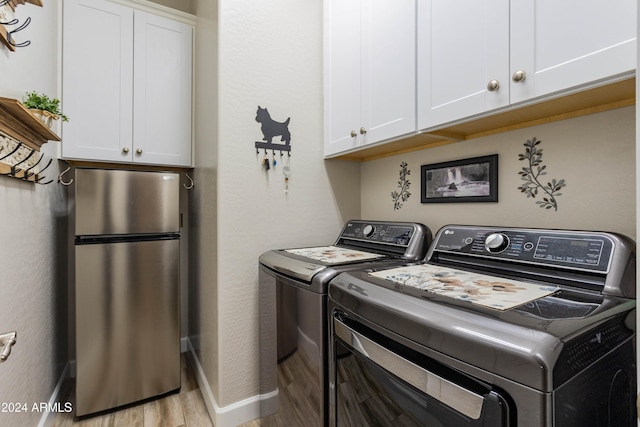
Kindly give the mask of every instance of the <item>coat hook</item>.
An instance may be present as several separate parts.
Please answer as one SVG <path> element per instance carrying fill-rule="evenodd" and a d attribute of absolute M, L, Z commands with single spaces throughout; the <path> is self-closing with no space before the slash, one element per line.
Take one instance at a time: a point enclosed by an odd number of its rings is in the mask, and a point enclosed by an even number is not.
<path fill-rule="evenodd" d="M 17 152 L 23 144 L 22 142 L 19 142 L 17 146 L 10 152 L 2 157 L 0 157 L 0 160 L 3 160 L 8 157 Z"/>
<path fill-rule="evenodd" d="M 11 176 L 17 178 L 17 173 L 21 170 L 17 167 L 29 159 L 35 152 L 35 150 L 31 150 L 31 152 L 21 160 L 15 164 L 11 165 L 10 172 L 0 174 L 0 175 Z"/>
<path fill-rule="evenodd" d="M 189 185 L 185 184 L 183 184 L 184 188 L 188 190 L 191 190 L 194 186 L 194 182 L 192 178 L 185 172 L 185 176 L 189 181 Z"/>
<path fill-rule="evenodd" d="M 30 23 L 31 21 L 31 17 L 27 17 L 21 26 L 18 27 L 7 33 L 7 37 L 8 41 L 12 46 L 17 47 L 25 47 L 30 45 L 32 41 L 27 41 L 20 43 L 15 43 L 12 38 L 13 34 L 22 30 L 27 27 Z"/>
<path fill-rule="evenodd" d="M 30 171 L 36 167 L 41 162 L 44 157 L 44 154 L 42 154 L 36 163 L 35 163 L 30 167 L 26 169 L 23 172 L 23 176 L 19 178 L 25 180 L 26 180 L 35 174 L 36 173 L 30 173 Z"/>
<path fill-rule="evenodd" d="M 67 186 L 71 185 L 74 181 L 74 179 L 72 178 L 67 182 L 63 181 L 63 176 L 72 168 L 70 167 L 69 167 L 66 169 L 58 176 L 57 181 L 61 184 L 65 186 Z"/>
<path fill-rule="evenodd" d="M 7 22 L 0 22 L 0 24 L 5 25 L 15 25 L 19 23 L 19 20 L 15 18 Z M 1 3 L 0 6 L 2 6 Z"/>
<path fill-rule="evenodd" d="M 38 174 L 39 174 L 46 170 L 51 164 L 53 160 L 54 159 L 50 158 L 49 161 L 45 167 L 38 172 Z"/>

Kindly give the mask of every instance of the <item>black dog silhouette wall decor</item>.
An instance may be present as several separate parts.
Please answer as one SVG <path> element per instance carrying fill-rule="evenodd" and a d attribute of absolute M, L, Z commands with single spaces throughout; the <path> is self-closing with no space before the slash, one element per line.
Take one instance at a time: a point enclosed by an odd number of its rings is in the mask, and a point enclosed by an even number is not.
<path fill-rule="evenodd" d="M 259 106 L 258 107 L 255 120 L 261 124 L 261 130 L 263 134 L 262 140 L 266 142 L 255 142 L 256 150 L 261 149 L 265 149 L 284 151 L 290 151 L 291 134 L 288 128 L 290 117 L 283 122 L 278 122 L 272 119 L 268 110 Z M 285 144 L 273 143 L 273 138 L 279 136 L 284 143 Z"/>

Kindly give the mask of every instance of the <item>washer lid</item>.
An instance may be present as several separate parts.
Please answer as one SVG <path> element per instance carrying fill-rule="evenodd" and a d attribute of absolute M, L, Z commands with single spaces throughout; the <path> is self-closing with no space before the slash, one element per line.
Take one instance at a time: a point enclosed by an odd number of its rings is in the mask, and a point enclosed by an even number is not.
<path fill-rule="evenodd" d="M 263 253 L 259 258 L 259 263 L 270 269 L 282 274 L 310 283 L 313 277 L 321 271 L 328 267 L 321 263 L 316 263 L 311 260 L 306 261 L 302 258 L 286 252 L 282 250 L 275 250 Z"/>

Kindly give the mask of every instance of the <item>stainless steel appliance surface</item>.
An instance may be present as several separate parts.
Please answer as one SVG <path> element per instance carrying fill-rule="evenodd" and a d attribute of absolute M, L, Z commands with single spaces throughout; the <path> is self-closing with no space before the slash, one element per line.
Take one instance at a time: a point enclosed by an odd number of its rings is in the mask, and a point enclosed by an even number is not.
<path fill-rule="evenodd" d="M 330 320 L 329 364 L 330 396 L 330 426 L 366 425 L 372 418 L 380 425 L 420 425 L 436 427 L 493 426 L 508 427 L 623 427 L 636 425 L 635 313 L 636 309 L 635 242 L 614 233 L 449 225 L 438 231 L 423 263 L 407 267 L 379 268 L 341 273 L 330 282 L 328 309 Z M 514 299 L 513 306 L 497 303 Z"/>
<path fill-rule="evenodd" d="M 278 394 L 277 365 L 294 354 L 304 359 L 306 379 L 304 388 L 314 406 L 307 416 L 308 425 L 327 425 L 327 379 L 326 375 L 327 363 L 327 287 L 330 280 L 341 272 L 365 267 L 402 265 L 424 259 L 432 234 L 427 227 L 419 223 L 351 220 L 347 222 L 333 245 L 304 248 L 283 249 L 266 252 L 259 257 L 260 327 L 260 367 L 262 395 Z M 277 403 L 263 409 L 262 417 L 278 410 Z"/>
<path fill-rule="evenodd" d="M 75 172 L 75 312 L 77 373 L 76 378 L 76 416 L 83 416 L 163 394 L 180 388 L 179 248 L 179 178 L 178 173 L 77 168 Z"/>

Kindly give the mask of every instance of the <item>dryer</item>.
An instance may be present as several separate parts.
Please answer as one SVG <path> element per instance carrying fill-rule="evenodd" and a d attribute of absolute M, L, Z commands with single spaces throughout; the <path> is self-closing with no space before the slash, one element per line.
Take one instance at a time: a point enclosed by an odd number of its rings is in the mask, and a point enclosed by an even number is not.
<path fill-rule="evenodd" d="M 372 419 L 379 425 L 409 425 L 437 427 L 585 427 L 636 426 L 636 364 L 635 359 L 636 273 L 635 242 L 625 236 L 604 232 L 451 225 L 443 227 L 437 234 L 423 263 L 389 268 L 385 267 L 340 273 L 329 285 L 330 340 L 330 426 L 366 425 Z"/>

